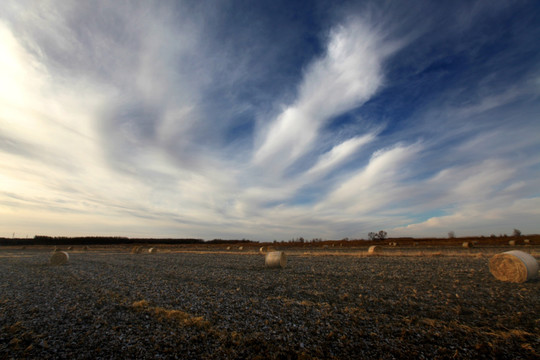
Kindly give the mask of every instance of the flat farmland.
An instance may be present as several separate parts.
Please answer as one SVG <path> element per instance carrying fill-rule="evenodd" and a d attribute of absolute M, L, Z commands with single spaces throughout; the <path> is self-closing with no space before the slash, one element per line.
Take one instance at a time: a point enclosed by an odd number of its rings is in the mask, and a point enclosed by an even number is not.
<path fill-rule="evenodd" d="M 263 256 L 254 251 L 210 251 L 206 249 L 188 249 L 162 248 L 156 253 L 131 254 L 129 247 L 105 247 L 71 251 L 69 264 L 60 266 L 49 266 L 50 248 L 0 248 L 0 358 L 61 358 L 72 359 L 123 358 L 302 359 L 391 358 L 406 359 L 537 359 L 540 355 L 540 280 L 516 284 L 499 282 L 488 272 L 489 255 L 506 249 L 473 250 L 417 249 L 409 251 L 391 249 L 377 256 L 367 256 L 365 249 L 288 250 L 288 263 L 285 269 L 265 269 Z M 538 257 L 537 247 L 528 247 L 526 251 Z"/>

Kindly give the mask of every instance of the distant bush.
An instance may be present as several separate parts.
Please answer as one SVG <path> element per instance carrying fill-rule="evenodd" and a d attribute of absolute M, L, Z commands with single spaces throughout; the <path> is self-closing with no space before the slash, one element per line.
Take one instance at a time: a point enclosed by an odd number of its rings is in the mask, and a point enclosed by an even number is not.
<path fill-rule="evenodd" d="M 383 240 L 387 238 L 387 232 L 382 230 L 381 229 L 378 233 L 372 232 L 368 233 L 368 238 L 371 240 Z"/>

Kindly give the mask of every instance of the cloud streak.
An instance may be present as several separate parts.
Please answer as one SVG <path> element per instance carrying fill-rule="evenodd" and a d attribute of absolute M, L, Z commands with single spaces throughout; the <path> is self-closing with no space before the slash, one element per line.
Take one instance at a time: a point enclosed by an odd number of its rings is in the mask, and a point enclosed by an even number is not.
<path fill-rule="evenodd" d="M 444 236 L 453 229 L 458 235 L 504 233 L 518 226 L 524 233 L 537 232 L 540 160 L 539 123 L 540 47 L 530 40 L 540 33 L 532 4 L 475 7 L 473 20 L 460 17 L 469 8 L 465 2 L 439 9 L 427 3 L 415 11 L 374 2 L 366 6 L 316 5 L 294 17 L 289 14 L 297 9 L 262 2 L 238 8 L 235 2 L 213 6 L 183 2 L 114 3 L 98 1 L 91 5 L 67 1 L 60 4 L 9 1 L 0 17 L 0 169 L 0 234 L 99 235 L 273 239 L 365 237 L 369 231 L 384 229 L 394 236 Z M 513 31 L 500 33 L 500 23 Z M 448 17 L 463 21 L 443 22 Z"/>
<path fill-rule="evenodd" d="M 383 60 L 397 50 L 397 45 L 385 43 L 382 36 L 376 28 L 365 20 L 355 18 L 333 29 L 330 33 L 325 54 L 309 65 L 299 86 L 297 98 L 294 103 L 286 107 L 268 127 L 262 138 L 262 142 L 254 153 L 254 163 L 261 167 L 270 169 L 274 172 L 282 171 L 311 149 L 322 126 L 336 116 L 361 105 L 371 97 L 381 86 L 383 74 L 381 69 Z"/>

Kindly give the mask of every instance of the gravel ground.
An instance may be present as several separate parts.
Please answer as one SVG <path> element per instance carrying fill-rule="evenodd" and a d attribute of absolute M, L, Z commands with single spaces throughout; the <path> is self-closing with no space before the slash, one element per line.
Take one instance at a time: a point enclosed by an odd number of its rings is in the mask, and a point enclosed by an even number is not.
<path fill-rule="evenodd" d="M 290 256 L 287 267 L 281 270 L 263 268 L 264 259 L 261 255 L 227 254 L 162 253 L 134 255 L 127 252 L 71 252 L 69 265 L 53 266 L 48 264 L 50 252 L 31 250 L 0 251 L 0 358 L 83 359 L 137 358 L 296 359 L 396 358 L 407 359 L 539 359 L 540 353 L 540 281 L 518 284 L 498 282 L 488 271 L 488 257 L 470 257 L 446 256 L 416 257 Z"/>

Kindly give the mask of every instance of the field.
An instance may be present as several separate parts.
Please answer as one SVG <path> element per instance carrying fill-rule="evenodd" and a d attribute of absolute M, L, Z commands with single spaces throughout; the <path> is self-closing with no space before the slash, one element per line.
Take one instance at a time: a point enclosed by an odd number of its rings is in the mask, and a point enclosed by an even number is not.
<path fill-rule="evenodd" d="M 266 269 L 258 247 L 226 250 L 224 246 L 205 247 L 189 246 L 162 246 L 157 253 L 132 254 L 129 247 L 95 247 L 86 250 L 78 247 L 70 252 L 70 263 L 62 266 L 49 266 L 51 247 L 0 247 L 0 358 L 67 358 L 72 359 L 121 358 L 312 359 L 380 358 L 385 359 L 537 359 L 540 355 L 540 280 L 517 284 L 498 282 L 489 272 L 488 261 L 493 254 L 508 250 L 508 246 L 463 249 L 459 247 L 430 247 L 386 248 L 378 256 L 368 256 L 366 248 L 288 248 L 288 266 L 284 269 Z M 540 245 L 518 247 L 539 259 Z"/>

